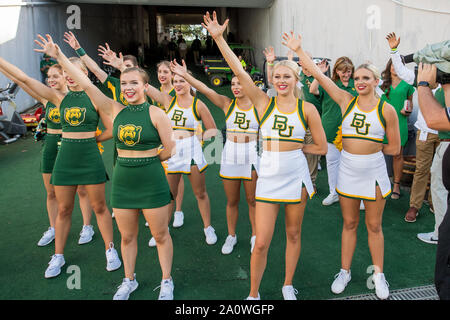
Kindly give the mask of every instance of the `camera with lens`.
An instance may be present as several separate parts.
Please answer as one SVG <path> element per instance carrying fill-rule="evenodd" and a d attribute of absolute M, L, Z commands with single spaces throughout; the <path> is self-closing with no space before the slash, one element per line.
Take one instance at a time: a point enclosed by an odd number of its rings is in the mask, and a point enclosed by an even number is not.
<path fill-rule="evenodd" d="M 417 83 L 418 66 L 417 65 L 421 62 L 432 64 L 436 64 L 437 69 L 436 74 L 436 83 L 440 83 L 442 85 L 450 83 L 450 40 L 430 45 L 428 45 L 424 48 L 412 54 L 403 57 L 405 64 L 413 62 L 417 64 L 415 67 L 415 83 Z M 445 69 L 446 71 L 441 70 Z"/>

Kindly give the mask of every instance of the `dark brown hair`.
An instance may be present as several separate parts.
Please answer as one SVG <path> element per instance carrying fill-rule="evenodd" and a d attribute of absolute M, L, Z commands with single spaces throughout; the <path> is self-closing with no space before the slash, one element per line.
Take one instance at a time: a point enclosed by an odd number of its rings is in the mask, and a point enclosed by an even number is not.
<path fill-rule="evenodd" d="M 131 55 L 126 55 L 122 57 L 124 62 L 128 60 L 131 61 L 134 67 L 139 67 L 138 64 L 137 58 L 135 56 Z"/>

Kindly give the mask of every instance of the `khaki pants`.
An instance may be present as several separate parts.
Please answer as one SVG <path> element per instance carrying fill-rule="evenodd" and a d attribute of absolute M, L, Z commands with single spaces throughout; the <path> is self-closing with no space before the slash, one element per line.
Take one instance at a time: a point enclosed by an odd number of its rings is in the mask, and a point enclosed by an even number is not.
<path fill-rule="evenodd" d="M 307 161 L 310 174 L 312 183 L 313 183 L 314 188 L 316 185 L 315 181 L 317 177 L 318 171 L 318 165 L 320 157 L 320 155 L 306 154 L 305 152 L 305 156 Z M 304 139 L 304 143 L 307 144 L 313 144 L 313 141 L 312 136 L 310 131 L 309 128 L 306 132 Z"/>
<path fill-rule="evenodd" d="M 426 141 L 419 140 L 420 134 L 420 130 L 418 130 L 416 136 L 416 166 L 412 184 L 411 188 L 410 201 L 410 206 L 420 210 L 422 206 L 426 191 L 426 190 L 430 175 L 430 169 L 432 164 L 433 158 L 435 151 L 439 144 L 439 139 L 437 134 L 428 133 Z M 429 192 L 430 197 L 432 192 Z"/>
<path fill-rule="evenodd" d="M 449 146 L 450 142 L 442 142 L 442 140 L 437 148 L 430 171 L 431 171 L 431 187 L 430 187 L 433 199 L 433 204 L 435 220 L 435 224 L 434 237 L 438 239 L 438 230 L 440 225 L 443 220 L 447 210 L 447 200 L 448 192 L 443 183 L 442 178 L 442 163 L 444 154 L 446 150 Z"/>

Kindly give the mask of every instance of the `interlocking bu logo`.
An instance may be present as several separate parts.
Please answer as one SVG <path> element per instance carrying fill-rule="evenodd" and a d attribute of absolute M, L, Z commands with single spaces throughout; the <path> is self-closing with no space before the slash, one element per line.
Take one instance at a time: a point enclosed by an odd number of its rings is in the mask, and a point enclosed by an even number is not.
<path fill-rule="evenodd" d="M 80 30 L 81 28 L 81 10 L 79 6 L 75 5 L 71 5 L 67 7 L 66 13 L 70 15 L 67 19 L 66 24 L 66 25 L 69 30 L 73 30 L 75 29 Z"/>

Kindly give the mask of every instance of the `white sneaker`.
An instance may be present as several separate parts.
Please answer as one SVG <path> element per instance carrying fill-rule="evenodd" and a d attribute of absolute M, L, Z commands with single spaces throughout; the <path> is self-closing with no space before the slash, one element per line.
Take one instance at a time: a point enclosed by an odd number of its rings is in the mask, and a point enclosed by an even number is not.
<path fill-rule="evenodd" d="M 360 204 L 360 210 L 365 210 L 365 206 L 363 201 L 361 201 Z"/>
<path fill-rule="evenodd" d="M 184 223 L 184 213 L 181 211 L 175 211 L 174 215 L 173 226 L 173 227 L 177 228 L 182 226 Z"/>
<path fill-rule="evenodd" d="M 43 235 L 39 241 L 37 245 L 40 246 L 45 246 L 49 244 L 54 240 L 55 236 L 55 229 L 51 227 L 49 227 L 48 230 L 43 233 Z"/>
<path fill-rule="evenodd" d="M 282 292 L 284 300 L 297 300 L 296 295 L 297 293 L 298 295 L 298 291 L 299 290 L 295 289 L 292 285 L 282 286 Z"/>
<path fill-rule="evenodd" d="M 45 278 L 52 278 L 58 276 L 61 272 L 61 267 L 65 265 L 65 262 L 64 257 L 61 253 L 61 255 L 55 255 L 57 254 L 53 255 L 49 263 L 48 262 L 49 265 L 45 272 Z"/>
<path fill-rule="evenodd" d="M 93 226 L 91 225 L 83 225 L 83 227 L 80 233 L 80 237 L 78 243 L 80 245 L 88 243 L 91 241 L 94 234 Z"/>
<path fill-rule="evenodd" d="M 158 296 L 158 300 L 173 300 L 173 295 L 174 285 L 171 277 L 170 279 L 166 279 L 161 281 L 159 297 Z"/>
<path fill-rule="evenodd" d="M 110 243 L 110 247 L 109 248 L 106 252 L 107 265 L 106 268 L 107 271 L 114 271 L 120 268 L 121 266 L 121 262 L 118 256 L 118 254 L 114 247 L 114 243 Z"/>
<path fill-rule="evenodd" d="M 235 235 L 234 237 L 230 235 L 228 235 L 223 246 L 222 247 L 222 254 L 226 254 L 224 255 L 230 254 L 233 250 L 233 249 L 237 242 L 237 236 Z"/>
<path fill-rule="evenodd" d="M 257 236 L 252 236 L 250 240 L 251 248 L 251 252 L 252 254 L 255 245 L 256 237 Z"/>
<path fill-rule="evenodd" d="M 207 244 L 212 245 L 216 243 L 217 241 L 217 236 L 216 236 L 214 228 L 211 225 L 204 229 L 204 233 L 206 237 L 206 240 Z"/>
<path fill-rule="evenodd" d="M 430 232 L 428 233 L 421 233 L 417 234 L 418 239 L 419 239 L 424 242 L 431 244 L 437 244 L 438 242 L 438 237 L 436 237 L 434 236 L 434 232 Z"/>
<path fill-rule="evenodd" d="M 149 240 L 148 246 L 151 247 L 156 247 L 156 241 L 154 237 L 150 237 L 152 238 Z"/>
<path fill-rule="evenodd" d="M 152 236 L 150 240 L 149 241 L 148 246 L 151 247 L 156 247 L 156 241 L 153 236 Z M 170 233 L 170 228 L 168 228 L 168 229 Z"/>
<path fill-rule="evenodd" d="M 328 206 L 334 203 L 339 202 L 339 198 L 337 194 L 330 194 L 322 201 L 322 205 L 327 206 Z"/>
<path fill-rule="evenodd" d="M 385 273 L 377 273 L 373 275 L 373 281 L 375 285 L 375 289 L 377 297 L 382 300 L 387 299 L 389 295 L 389 284 L 386 280 L 384 274 Z"/>
<path fill-rule="evenodd" d="M 122 283 L 118 288 L 118 289 L 113 298 L 113 300 L 128 300 L 131 293 L 136 290 L 138 286 L 138 281 L 137 283 L 135 276 L 136 276 L 134 273 L 134 278 L 135 279 L 131 280 L 128 278 L 124 278 Z"/>
<path fill-rule="evenodd" d="M 259 292 L 258 291 L 258 296 L 256 297 L 249 296 L 244 300 L 261 300 Z"/>
<path fill-rule="evenodd" d="M 351 270 L 347 271 L 341 268 L 339 273 L 335 275 L 335 279 L 332 284 L 331 289 L 332 293 L 338 294 L 342 293 L 351 279 Z"/>

